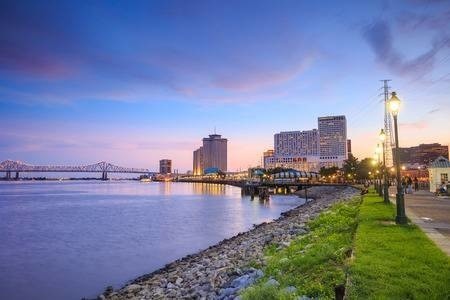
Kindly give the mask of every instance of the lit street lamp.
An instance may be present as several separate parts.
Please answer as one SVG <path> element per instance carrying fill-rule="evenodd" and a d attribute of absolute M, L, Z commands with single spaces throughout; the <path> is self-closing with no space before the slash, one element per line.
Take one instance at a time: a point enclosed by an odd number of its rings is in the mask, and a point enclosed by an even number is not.
<path fill-rule="evenodd" d="M 396 179 L 397 183 L 396 206 L 397 211 L 396 220 L 396 224 L 407 224 L 407 218 L 405 212 L 404 195 L 403 188 L 401 184 L 399 152 L 398 127 L 397 118 L 400 106 L 400 99 L 397 97 L 395 92 L 392 92 L 392 95 L 388 102 L 390 113 L 391 111 L 394 121 L 395 143 L 395 157 Z"/>
<path fill-rule="evenodd" d="M 377 164 L 378 156 L 376 152 L 375 151 L 373 158 L 372 163 L 374 167 L 378 165 Z M 377 193 L 379 189 L 378 186 L 378 182 L 376 176 L 374 176 L 374 188 Z"/>
<path fill-rule="evenodd" d="M 382 167 L 383 173 L 383 195 L 384 203 L 389 204 L 388 184 L 386 162 L 385 144 L 386 135 L 383 129 L 381 129 L 379 136 L 380 141 L 382 142 L 383 160 L 383 169 Z"/>
<path fill-rule="evenodd" d="M 379 144 L 377 144 L 376 152 L 377 156 L 377 161 L 378 163 L 377 167 L 381 166 L 380 165 L 380 154 L 382 150 Z M 382 190 L 381 181 L 381 177 L 382 176 L 378 175 L 377 176 L 378 180 L 378 193 L 381 198 L 383 190 L 383 188 Z M 377 169 L 377 175 L 380 172 Z"/>

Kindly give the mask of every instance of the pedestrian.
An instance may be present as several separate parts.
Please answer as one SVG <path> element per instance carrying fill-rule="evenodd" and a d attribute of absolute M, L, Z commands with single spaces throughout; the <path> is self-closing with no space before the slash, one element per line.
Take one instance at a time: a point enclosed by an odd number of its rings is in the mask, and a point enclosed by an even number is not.
<path fill-rule="evenodd" d="M 405 177 L 404 176 L 401 180 L 401 187 L 403 190 L 405 194 L 407 194 L 406 183 Z"/>
<path fill-rule="evenodd" d="M 419 189 L 419 184 L 418 179 L 416 176 L 414 179 L 414 190 L 417 192 Z"/>
<path fill-rule="evenodd" d="M 439 188 L 439 194 L 443 195 L 447 194 L 447 188 L 445 182 L 446 181 L 442 181 L 442 182 Z"/>
<path fill-rule="evenodd" d="M 408 176 L 407 179 L 407 185 L 408 193 L 412 194 L 413 193 L 412 186 L 412 182 L 413 184 L 411 177 Z"/>

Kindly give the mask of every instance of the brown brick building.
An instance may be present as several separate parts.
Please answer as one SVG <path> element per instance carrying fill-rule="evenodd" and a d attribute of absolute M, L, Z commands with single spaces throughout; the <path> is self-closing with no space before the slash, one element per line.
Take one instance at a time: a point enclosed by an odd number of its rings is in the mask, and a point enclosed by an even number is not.
<path fill-rule="evenodd" d="M 428 164 L 432 161 L 436 159 L 437 157 L 442 156 L 448 159 L 449 153 L 448 146 L 437 143 L 431 144 L 420 144 L 419 146 L 404 148 L 399 148 L 400 154 L 400 164 Z"/>

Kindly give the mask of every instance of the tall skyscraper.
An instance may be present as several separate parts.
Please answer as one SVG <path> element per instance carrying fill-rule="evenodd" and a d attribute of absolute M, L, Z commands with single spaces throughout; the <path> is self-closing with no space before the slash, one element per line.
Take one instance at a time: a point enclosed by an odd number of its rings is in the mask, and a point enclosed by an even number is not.
<path fill-rule="evenodd" d="M 159 161 L 160 165 L 160 174 L 168 174 L 172 173 L 172 161 L 169 159 L 163 159 Z"/>
<path fill-rule="evenodd" d="M 220 137 L 222 136 L 217 134 L 213 134 L 208 137 L 203 139 L 203 165 L 204 169 L 211 168 L 217 168 L 225 173 L 227 170 L 227 139 Z"/>
<path fill-rule="evenodd" d="M 203 165 L 203 147 L 199 147 L 198 149 L 193 152 L 193 174 L 196 175 L 202 175 L 203 173 L 204 168 Z"/>
<path fill-rule="evenodd" d="M 342 167 L 343 162 L 347 159 L 347 134 L 346 117 L 342 115 L 343 116 L 335 116 L 319 117 L 318 121 L 320 158 L 321 166 L 335 166 Z"/>
<path fill-rule="evenodd" d="M 221 137 L 221 135 L 216 134 L 212 134 L 202 140 L 204 146 L 202 146 L 193 152 L 193 171 L 194 175 L 203 175 L 205 169 L 212 168 L 216 168 L 221 171 L 226 172 L 227 170 L 227 139 Z"/>

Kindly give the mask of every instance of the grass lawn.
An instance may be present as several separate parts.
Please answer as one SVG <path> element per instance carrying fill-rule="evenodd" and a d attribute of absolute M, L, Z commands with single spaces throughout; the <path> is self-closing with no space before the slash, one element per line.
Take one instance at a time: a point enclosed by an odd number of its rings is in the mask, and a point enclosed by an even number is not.
<path fill-rule="evenodd" d="M 360 199 L 356 197 L 353 201 L 346 203 L 341 203 L 334 206 L 309 223 L 310 232 L 296 239 L 287 247 L 279 250 L 275 244 L 266 249 L 267 266 L 264 270 L 265 276 L 255 285 L 245 290 L 242 295 L 242 299 L 295 299 L 299 296 L 306 295 L 323 299 L 334 299 L 335 294 L 334 287 L 345 284 L 346 278 L 346 262 L 349 256 L 357 224 L 357 217 Z"/>
<path fill-rule="evenodd" d="M 336 286 L 346 285 L 346 295 L 348 299 L 450 299 L 450 258 L 445 254 L 415 225 L 395 225 L 395 206 L 384 204 L 382 199 L 374 193 L 366 194 L 361 204 L 359 197 L 349 202 L 337 204 L 309 223 L 310 232 L 294 240 L 288 247 L 280 249 L 275 245 L 269 246 L 266 250 L 267 265 L 264 269 L 264 276 L 254 285 L 246 289 L 241 295 L 245 300 L 274 299 L 298 299 L 299 295 L 320 299 L 334 299 Z M 350 258 L 351 249 L 354 255 Z"/>
<path fill-rule="evenodd" d="M 349 299 L 450 299 L 450 258 L 445 254 L 415 225 L 395 226 L 395 206 L 382 204 L 382 199 L 377 195 L 372 193 L 365 196 L 360 209 L 358 227 L 354 244 L 354 257 L 349 270 L 349 283 L 347 293 Z"/>

